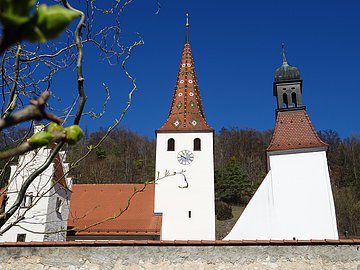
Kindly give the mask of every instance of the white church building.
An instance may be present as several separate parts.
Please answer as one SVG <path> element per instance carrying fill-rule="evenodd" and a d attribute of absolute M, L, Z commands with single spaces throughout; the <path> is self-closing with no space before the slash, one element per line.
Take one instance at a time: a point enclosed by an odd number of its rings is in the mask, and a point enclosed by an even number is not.
<path fill-rule="evenodd" d="M 66 232 L 72 183 L 71 179 L 63 174 L 68 170 L 68 164 L 64 162 L 66 154 L 62 151 L 55 157 L 50 166 L 33 181 L 26 190 L 25 196 L 18 210 L 5 224 L 1 229 L 11 228 L 2 235 L 0 235 L 0 242 L 61 241 L 66 241 Z M 12 165 L 8 186 L 6 192 L 7 201 L 5 207 L 6 212 L 13 206 L 26 179 L 45 162 L 51 151 L 50 148 L 43 147 L 37 150 L 28 152 L 20 157 L 16 165 Z M 43 130 L 44 125 L 37 125 L 33 128 L 35 133 Z"/>
<path fill-rule="evenodd" d="M 274 94 L 277 99 L 276 122 L 273 136 L 267 151 L 267 157 L 268 173 L 230 233 L 226 236 L 224 240 L 256 240 L 283 240 L 338 239 L 338 235 L 334 202 L 330 180 L 326 153 L 328 146 L 318 136 L 302 103 L 302 83 L 299 70 L 288 64 L 283 50 L 283 64 L 275 71 Z"/>

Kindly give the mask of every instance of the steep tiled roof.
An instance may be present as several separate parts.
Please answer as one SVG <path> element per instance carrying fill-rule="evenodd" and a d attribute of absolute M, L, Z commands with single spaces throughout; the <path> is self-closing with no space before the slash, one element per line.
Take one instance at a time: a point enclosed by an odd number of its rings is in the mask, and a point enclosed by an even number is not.
<path fill-rule="evenodd" d="M 113 216 L 126 207 L 129 199 L 133 194 L 135 189 L 139 190 L 143 188 L 144 184 L 74 184 L 72 190 L 68 226 L 73 227 L 80 230 L 86 227 Z M 136 194 L 131 200 L 128 210 L 119 217 L 115 219 L 107 221 L 82 231 L 76 232 L 75 235 L 160 235 L 161 223 L 161 216 L 154 216 L 154 185 L 147 185 L 145 190 Z"/>
<path fill-rule="evenodd" d="M 316 148 L 327 147 L 328 145 L 321 140 L 318 136 L 310 120 L 308 115 L 304 108 L 299 110 L 287 111 L 279 111 L 277 115 L 276 123 L 273 136 L 267 151 L 272 151 L 287 150 L 309 148 Z"/>
<path fill-rule="evenodd" d="M 173 97 L 169 115 L 165 123 L 157 132 L 178 131 L 212 131 L 214 130 L 207 125 L 204 114 L 199 89 L 195 72 L 194 63 L 189 43 L 187 41 L 184 46 L 175 89 Z"/>

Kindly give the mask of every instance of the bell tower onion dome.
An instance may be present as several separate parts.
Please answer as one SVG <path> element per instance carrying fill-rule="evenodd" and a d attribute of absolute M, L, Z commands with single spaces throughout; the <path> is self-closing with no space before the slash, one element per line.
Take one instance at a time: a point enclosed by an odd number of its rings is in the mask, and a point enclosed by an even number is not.
<path fill-rule="evenodd" d="M 300 72 L 298 68 L 293 66 L 289 65 L 286 58 L 284 44 L 282 46 L 282 61 L 283 59 L 282 65 L 278 68 L 276 69 L 275 74 L 275 82 L 280 82 L 296 80 L 300 80 Z"/>

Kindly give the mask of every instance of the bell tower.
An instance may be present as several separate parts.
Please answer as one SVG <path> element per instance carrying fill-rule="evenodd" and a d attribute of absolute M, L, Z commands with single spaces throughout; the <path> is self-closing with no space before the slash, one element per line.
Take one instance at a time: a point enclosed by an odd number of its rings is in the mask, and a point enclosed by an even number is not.
<path fill-rule="evenodd" d="M 285 240 L 338 239 L 338 235 L 335 209 L 326 154 L 328 145 L 319 138 L 302 103 L 302 83 L 299 70 L 287 63 L 283 46 L 283 64 L 275 71 L 274 88 L 274 94 L 277 99 L 276 120 L 272 139 L 266 151 L 268 173 L 231 231 L 224 240 L 252 240 L 256 239 L 263 240 Z"/>
<path fill-rule="evenodd" d="M 167 172 L 171 173 L 184 171 L 184 175 L 178 174 L 158 181 L 155 187 L 155 212 L 162 214 L 162 225 L 161 240 L 215 240 L 215 213 L 214 188 L 213 129 L 207 124 L 203 110 L 200 93 L 194 66 L 194 62 L 189 41 L 189 20 L 187 14 L 186 21 L 186 37 L 169 114 L 164 125 L 156 131 L 156 177 L 163 177 Z"/>
<path fill-rule="evenodd" d="M 273 95 L 277 98 L 277 102 L 278 110 L 283 110 L 303 108 L 302 103 L 302 81 L 300 78 L 300 73 L 299 69 L 295 67 L 288 64 L 286 57 L 284 43 L 282 46 L 282 64 L 275 72 L 275 77 L 273 89 Z"/>

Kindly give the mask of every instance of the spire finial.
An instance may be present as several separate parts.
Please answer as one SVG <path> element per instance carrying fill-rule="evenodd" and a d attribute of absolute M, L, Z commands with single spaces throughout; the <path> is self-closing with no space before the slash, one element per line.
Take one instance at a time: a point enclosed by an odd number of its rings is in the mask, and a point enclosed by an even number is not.
<path fill-rule="evenodd" d="M 189 15 L 190 14 L 186 13 L 186 26 L 185 24 L 186 28 L 186 43 L 189 43 L 189 25 L 190 27 L 189 22 Z"/>
<path fill-rule="evenodd" d="M 286 44 L 282 43 L 282 56 L 283 64 L 287 63 L 287 61 L 285 51 L 285 45 Z"/>

